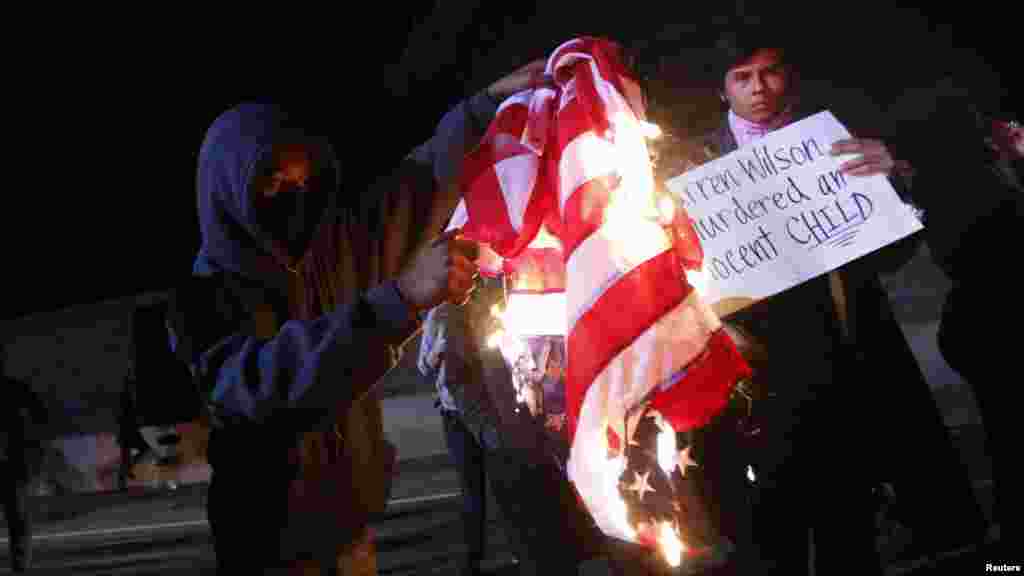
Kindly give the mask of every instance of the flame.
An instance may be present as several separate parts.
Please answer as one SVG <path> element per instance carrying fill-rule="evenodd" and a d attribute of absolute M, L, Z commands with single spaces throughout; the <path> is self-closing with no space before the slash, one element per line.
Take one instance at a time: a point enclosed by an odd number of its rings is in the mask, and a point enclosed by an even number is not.
<path fill-rule="evenodd" d="M 657 459 L 659 465 L 665 473 L 670 475 L 677 464 L 677 445 L 675 432 L 672 428 L 659 418 L 659 423 L 660 431 L 657 436 Z"/>
<path fill-rule="evenodd" d="M 539 335 L 567 335 L 567 298 L 565 292 L 554 292 L 542 294 L 518 293 L 509 293 L 506 309 L 498 316 L 506 330 L 514 333 L 518 336 Z"/>
<path fill-rule="evenodd" d="M 695 289 L 697 293 L 703 296 L 709 294 L 710 280 L 710 275 L 707 267 L 703 267 L 698 270 L 691 270 L 689 269 L 685 271 L 687 282 Z"/>
<path fill-rule="evenodd" d="M 487 346 L 498 349 L 512 370 L 512 383 L 515 390 L 517 403 L 525 403 L 526 382 L 532 377 L 537 367 L 524 340 L 524 336 L 565 334 L 567 318 L 566 307 L 566 297 L 564 293 L 539 294 L 517 294 L 509 294 L 506 307 L 502 309 L 500 305 L 494 304 L 490 311 L 499 326 L 487 338 Z"/>
<path fill-rule="evenodd" d="M 516 392 L 516 402 L 521 403 L 525 402 L 524 385 L 536 367 L 532 357 L 524 341 L 524 336 L 565 334 L 567 321 L 566 304 L 566 297 L 564 293 L 553 293 L 549 294 L 510 294 L 504 309 L 495 303 L 490 310 L 492 316 L 497 320 L 498 326 L 487 338 L 486 345 L 491 348 L 497 348 L 512 369 L 512 382 Z"/>
<path fill-rule="evenodd" d="M 675 203 L 671 196 L 667 194 L 659 195 L 657 206 L 661 225 L 669 225 L 674 221 L 675 215 Z"/>
<path fill-rule="evenodd" d="M 641 263 L 652 255 L 670 247 L 669 239 L 661 225 L 666 208 L 657 196 L 650 156 L 644 136 L 646 126 L 654 125 L 640 121 L 628 114 L 620 113 L 611 118 L 616 131 L 615 148 L 615 159 L 620 180 L 604 211 L 604 221 L 600 232 L 615 248 L 616 256 L 621 259 L 624 268 L 629 268 Z"/>
<path fill-rule="evenodd" d="M 488 338 L 487 345 L 490 348 L 498 348 L 502 343 L 505 337 L 505 330 L 498 329 L 493 332 Z"/>
<path fill-rule="evenodd" d="M 747 477 L 749 481 L 753 483 L 756 482 L 756 476 L 752 467 L 748 465 L 747 473 Z"/>
<path fill-rule="evenodd" d="M 658 125 L 647 121 L 640 121 L 640 127 L 643 134 L 646 139 L 658 139 L 664 134 Z"/>
<path fill-rule="evenodd" d="M 685 546 L 678 536 L 671 522 L 664 521 L 660 524 L 659 531 L 657 540 L 663 556 L 666 562 L 673 568 L 678 567 L 681 563 Z"/>

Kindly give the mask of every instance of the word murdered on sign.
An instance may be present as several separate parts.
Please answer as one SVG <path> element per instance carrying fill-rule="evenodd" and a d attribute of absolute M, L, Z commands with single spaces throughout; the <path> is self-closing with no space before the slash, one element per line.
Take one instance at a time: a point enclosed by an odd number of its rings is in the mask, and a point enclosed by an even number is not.
<path fill-rule="evenodd" d="M 829 151 L 833 142 L 852 137 L 832 113 L 826 110 L 770 134 L 756 142 L 670 179 L 666 185 L 688 211 L 705 253 L 704 268 L 688 277 L 720 315 L 728 314 L 816 277 L 919 231 L 923 227 L 909 205 L 903 203 L 884 175 L 863 177 L 846 175 L 840 171 L 841 164 L 855 156 L 832 156 Z"/>

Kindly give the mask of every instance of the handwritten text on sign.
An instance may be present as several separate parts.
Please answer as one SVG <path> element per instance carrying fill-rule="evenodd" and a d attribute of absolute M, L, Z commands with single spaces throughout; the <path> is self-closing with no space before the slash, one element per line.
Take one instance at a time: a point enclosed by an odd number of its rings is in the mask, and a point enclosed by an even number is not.
<path fill-rule="evenodd" d="M 705 254 L 704 269 L 690 276 L 690 280 L 720 314 L 727 314 L 827 272 L 920 230 L 921 224 L 883 175 L 861 177 L 842 174 L 838 168 L 853 155 L 833 156 L 829 153 L 832 143 L 851 136 L 830 112 L 824 111 L 776 131 L 750 145 L 668 180 L 667 188 L 680 199 L 694 223 Z"/>

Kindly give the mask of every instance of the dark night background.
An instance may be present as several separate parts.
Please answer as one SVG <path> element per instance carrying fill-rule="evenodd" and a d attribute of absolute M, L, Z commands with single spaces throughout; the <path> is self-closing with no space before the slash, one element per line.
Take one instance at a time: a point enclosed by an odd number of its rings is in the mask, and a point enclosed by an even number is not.
<path fill-rule="evenodd" d="M 440 2 L 362 3 L 340 4 L 323 14 L 293 5 L 249 5 L 260 21 L 209 16 L 201 11 L 174 14 L 61 15 L 59 27 L 53 15 L 13 53 L 26 73 L 7 78 L 7 88 L 29 101 L 8 109 L 16 122 L 30 121 L 28 138 L 17 146 L 33 167 L 12 171 L 27 180 L 5 197 L 6 270 L 0 320 L 167 287 L 188 272 L 199 241 L 193 183 L 197 150 L 207 127 L 219 113 L 248 97 L 270 95 L 295 104 L 320 118 L 344 160 L 344 190 L 354 191 L 388 170 L 407 150 L 429 137 L 433 126 L 451 104 L 531 59 L 544 56 L 560 42 L 581 33 L 606 35 L 662 56 L 662 70 L 674 71 L 662 93 L 695 102 L 667 122 L 678 132 L 708 128 L 719 120 L 713 93 L 690 82 L 701 69 L 701 48 L 711 45 L 725 14 L 738 11 L 734 3 L 622 3 L 638 11 L 625 15 L 613 12 L 614 3 L 497 2 Z M 807 72 L 850 105 L 862 101 L 894 132 L 902 109 L 927 119 L 928 99 L 907 106 L 907 96 L 951 75 L 988 109 L 1019 113 L 1015 77 L 1020 69 L 1020 20 L 996 3 L 949 4 L 947 8 L 905 9 L 886 3 L 823 2 L 803 5 L 761 3 L 753 5 L 773 19 L 781 34 L 805 47 Z"/>

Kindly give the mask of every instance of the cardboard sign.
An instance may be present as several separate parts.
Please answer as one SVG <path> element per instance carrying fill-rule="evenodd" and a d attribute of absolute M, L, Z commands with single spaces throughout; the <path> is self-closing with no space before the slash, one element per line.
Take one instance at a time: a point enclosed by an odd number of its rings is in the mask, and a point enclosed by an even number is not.
<path fill-rule="evenodd" d="M 832 156 L 829 151 L 834 142 L 852 136 L 830 111 L 824 111 L 776 131 L 749 145 L 668 180 L 667 188 L 678 197 L 692 219 L 706 256 L 702 270 L 687 277 L 719 315 L 723 316 L 809 280 L 917 232 L 923 227 L 910 206 L 902 202 L 884 175 L 861 177 L 842 174 L 838 168 L 855 155 Z"/>

